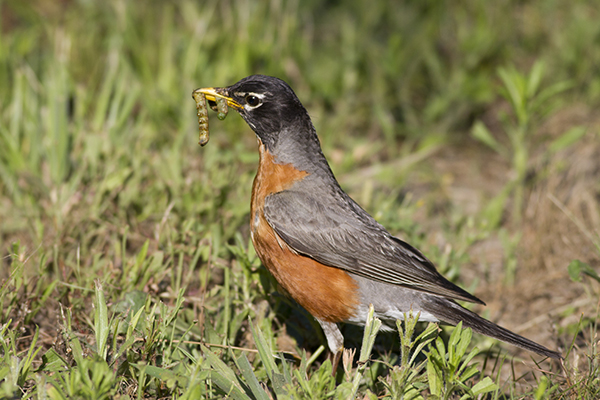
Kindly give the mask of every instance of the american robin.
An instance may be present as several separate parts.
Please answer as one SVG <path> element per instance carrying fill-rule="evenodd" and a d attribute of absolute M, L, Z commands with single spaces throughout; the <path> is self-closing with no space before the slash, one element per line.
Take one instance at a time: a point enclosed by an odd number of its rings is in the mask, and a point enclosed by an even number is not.
<path fill-rule="evenodd" d="M 336 323 L 344 322 L 364 326 L 370 303 L 374 306 L 375 314 L 383 322 L 382 329 L 391 330 L 395 328 L 395 322 L 409 312 L 420 313 L 420 320 L 456 324 L 460 322 L 477 332 L 551 358 L 560 359 L 561 355 L 495 324 L 460 306 L 455 300 L 486 304 L 479 299 L 444 278 L 421 252 L 407 243 L 393 236 L 340 188 L 322 151 L 316 131 L 307 112 L 291 88 L 283 81 L 271 76 L 251 75 L 228 87 L 198 89 L 211 104 L 221 97 L 239 113 L 257 135 L 260 160 L 252 190 L 251 209 L 251 237 L 258 256 L 283 289 L 318 321 L 324 331 L 331 354 L 340 355 L 344 339 Z"/>

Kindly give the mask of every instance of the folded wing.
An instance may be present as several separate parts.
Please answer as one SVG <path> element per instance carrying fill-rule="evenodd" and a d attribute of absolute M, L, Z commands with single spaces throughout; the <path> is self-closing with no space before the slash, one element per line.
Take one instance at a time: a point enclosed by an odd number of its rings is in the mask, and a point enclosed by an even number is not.
<path fill-rule="evenodd" d="M 390 234 L 340 189 L 333 192 L 329 191 L 325 197 L 296 190 L 287 190 L 270 195 L 265 200 L 264 212 L 266 219 L 278 235 L 297 253 L 310 257 L 328 266 L 339 268 L 370 279 L 401 286 L 448 298 L 484 304 L 482 301 L 445 279 L 425 256 L 415 248 Z"/>

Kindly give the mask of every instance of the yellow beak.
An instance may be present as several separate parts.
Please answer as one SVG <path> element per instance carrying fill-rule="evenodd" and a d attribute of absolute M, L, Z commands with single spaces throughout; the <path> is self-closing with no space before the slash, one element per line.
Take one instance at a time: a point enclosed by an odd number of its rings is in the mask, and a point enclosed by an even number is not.
<path fill-rule="evenodd" d="M 224 91 L 224 89 L 218 88 L 201 88 L 195 90 L 192 95 L 199 93 L 204 94 L 205 98 L 210 101 L 216 101 L 217 98 L 222 98 L 227 100 L 227 105 L 236 109 L 241 109 L 244 107 L 238 103 L 230 97 L 229 97 L 218 92 Z"/>

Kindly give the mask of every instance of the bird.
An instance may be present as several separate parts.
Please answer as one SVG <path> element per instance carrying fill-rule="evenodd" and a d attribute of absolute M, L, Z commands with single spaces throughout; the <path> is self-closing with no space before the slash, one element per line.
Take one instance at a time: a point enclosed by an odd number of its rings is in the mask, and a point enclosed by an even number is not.
<path fill-rule="evenodd" d="M 425 322 L 437 322 L 468 327 L 479 333 L 553 359 L 561 359 L 562 355 L 500 326 L 461 306 L 457 300 L 485 305 L 483 301 L 443 277 L 432 263 L 421 251 L 391 234 L 344 191 L 338 183 L 322 150 L 315 128 L 307 111 L 289 85 L 279 78 L 263 75 L 251 75 L 230 86 L 201 88 L 193 92 L 203 94 L 213 109 L 217 99 L 237 111 L 257 136 L 259 162 L 252 188 L 250 211 L 251 239 L 259 259 L 285 292 L 317 320 L 323 331 L 330 351 L 338 362 L 345 343 L 338 323 L 349 323 L 364 327 L 370 304 L 374 307 L 375 316 L 382 321 L 382 330 L 393 330 L 397 320 L 403 320 L 405 314 L 411 312 Z"/>

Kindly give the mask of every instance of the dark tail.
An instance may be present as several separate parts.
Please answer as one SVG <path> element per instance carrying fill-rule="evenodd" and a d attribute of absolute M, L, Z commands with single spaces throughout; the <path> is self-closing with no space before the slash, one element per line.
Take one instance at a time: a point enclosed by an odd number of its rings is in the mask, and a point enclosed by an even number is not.
<path fill-rule="evenodd" d="M 514 345 L 541 355 L 556 359 L 562 359 L 562 356 L 558 352 L 552 351 L 534 342 L 497 325 L 464 308 L 451 300 L 439 298 L 432 298 L 424 308 L 439 319 L 444 322 L 455 325 L 462 321 L 464 327 L 469 327 L 474 331 L 510 344 Z"/>

